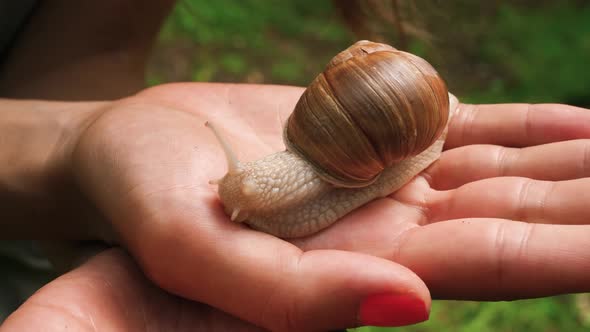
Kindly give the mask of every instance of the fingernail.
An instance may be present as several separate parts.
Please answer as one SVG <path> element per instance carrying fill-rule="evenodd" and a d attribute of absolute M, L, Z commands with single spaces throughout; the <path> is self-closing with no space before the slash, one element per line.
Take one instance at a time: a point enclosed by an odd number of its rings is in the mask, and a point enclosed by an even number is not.
<path fill-rule="evenodd" d="M 428 319 L 429 313 L 424 302 L 415 296 L 404 294 L 387 294 L 381 294 L 373 295 L 366 298 L 361 302 L 359 316 L 360 321 L 363 325 L 380 326 L 386 326 L 391 327 L 409 325 L 421 322 Z"/>

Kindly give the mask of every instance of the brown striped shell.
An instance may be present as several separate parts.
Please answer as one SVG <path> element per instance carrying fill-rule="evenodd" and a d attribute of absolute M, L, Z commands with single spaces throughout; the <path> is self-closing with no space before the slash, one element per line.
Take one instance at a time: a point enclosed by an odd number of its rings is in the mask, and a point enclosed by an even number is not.
<path fill-rule="evenodd" d="M 366 41 L 359 41 L 332 59 L 324 70 L 309 86 L 301 97 L 285 126 L 284 139 L 287 148 L 307 160 L 323 179 L 338 186 L 347 187 L 362 187 L 375 181 L 383 169 L 400 161 L 418 154 L 433 144 L 443 131 L 449 115 L 449 99 L 446 84 L 431 65 L 420 57 L 398 50 L 388 45 Z"/>

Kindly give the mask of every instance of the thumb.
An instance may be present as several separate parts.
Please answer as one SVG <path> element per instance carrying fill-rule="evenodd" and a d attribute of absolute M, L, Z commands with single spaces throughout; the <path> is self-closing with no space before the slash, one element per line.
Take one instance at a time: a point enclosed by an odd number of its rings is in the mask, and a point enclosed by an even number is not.
<path fill-rule="evenodd" d="M 327 329 L 355 327 L 365 325 L 393 327 L 414 324 L 428 319 L 431 301 L 429 291 L 423 282 L 410 270 L 398 264 L 371 256 L 341 251 L 309 251 L 301 255 L 290 272 L 285 276 L 277 276 L 281 283 L 274 292 L 267 308 L 270 317 L 278 318 L 271 321 L 283 331 L 323 330 Z"/>
<path fill-rule="evenodd" d="M 225 229 L 223 236 L 206 237 L 205 232 L 189 235 L 186 229 L 180 233 L 178 229 L 169 234 L 175 239 L 160 239 L 166 247 L 158 246 L 158 240 L 149 241 L 149 248 L 143 247 L 133 251 L 145 253 L 144 270 L 156 283 L 174 293 L 211 305 L 238 317 L 273 331 L 304 331 L 331 330 L 362 325 L 397 326 L 417 323 L 428 319 L 430 304 L 430 294 L 424 283 L 410 270 L 393 262 L 372 256 L 344 251 L 328 250 L 302 251 L 288 242 L 253 231 Z M 155 248 L 166 248 L 166 250 L 152 250 Z"/>

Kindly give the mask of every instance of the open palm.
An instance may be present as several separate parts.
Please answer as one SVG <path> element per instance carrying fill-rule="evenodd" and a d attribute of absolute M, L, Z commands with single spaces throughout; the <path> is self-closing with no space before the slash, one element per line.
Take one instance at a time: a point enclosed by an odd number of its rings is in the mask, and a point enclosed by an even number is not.
<path fill-rule="evenodd" d="M 586 290 L 590 289 L 590 231 L 587 202 L 589 162 L 590 113 L 567 106 L 462 106 L 450 126 L 447 148 L 440 160 L 393 196 L 370 203 L 324 231 L 309 237 L 288 242 L 234 223 L 224 215 L 214 188 L 207 182 L 225 174 L 225 159 L 211 132 L 203 126 L 206 120 L 214 121 L 227 136 L 241 160 L 251 160 L 281 149 L 281 126 L 303 90 L 289 87 L 215 84 L 175 84 L 150 89 L 105 109 L 82 135 L 72 158 L 77 181 L 111 223 L 117 238 L 138 261 L 146 275 L 166 290 L 213 306 L 261 326 L 275 330 L 312 330 L 351 326 L 365 323 L 359 306 L 363 299 L 376 294 L 395 294 L 413 298 L 429 308 L 430 295 L 420 277 L 438 298 L 507 299 Z M 409 323 L 399 316 L 399 324 Z M 501 146 L 527 147 L 522 149 Z"/>

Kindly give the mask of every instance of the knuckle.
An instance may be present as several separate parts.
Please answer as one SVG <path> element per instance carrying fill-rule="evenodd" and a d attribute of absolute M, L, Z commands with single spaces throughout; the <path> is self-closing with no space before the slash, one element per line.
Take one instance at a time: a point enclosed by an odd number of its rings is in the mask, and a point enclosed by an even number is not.
<path fill-rule="evenodd" d="M 512 169 L 514 165 L 517 161 L 518 153 L 514 153 L 514 150 L 509 148 L 498 146 L 496 150 L 496 161 L 498 173 L 498 176 L 505 176 L 510 175 Z"/>
<path fill-rule="evenodd" d="M 528 256 L 528 251 L 530 240 L 536 226 L 536 224 L 522 223 L 515 224 L 509 220 L 498 224 L 496 234 L 494 245 L 494 253 L 496 257 L 494 268 L 494 278 L 498 292 L 497 294 L 498 298 L 506 299 L 517 294 L 520 290 L 514 288 L 518 285 L 514 283 L 515 279 L 520 277 L 517 274 L 522 266 L 527 264 Z"/>
<path fill-rule="evenodd" d="M 505 236 L 506 224 L 505 222 L 501 222 L 497 227 L 494 244 L 494 250 L 496 257 L 494 268 L 494 275 L 498 290 L 499 289 L 503 289 L 504 283 L 506 264 L 506 249 L 507 245 Z"/>
<path fill-rule="evenodd" d="M 584 145 L 583 154 L 581 165 L 581 176 L 586 176 L 590 175 L 590 140 L 587 140 Z"/>
<path fill-rule="evenodd" d="M 302 298 L 301 287 L 295 287 L 293 280 L 297 280 L 297 276 L 299 269 L 300 260 L 295 260 L 289 259 L 288 263 L 284 262 L 279 265 L 281 265 L 278 274 L 270 287 L 265 301 L 263 302 L 260 319 L 263 325 L 267 326 L 273 331 L 296 332 L 307 330 L 302 319 L 300 302 Z"/>

